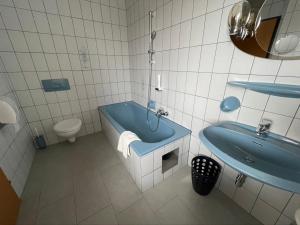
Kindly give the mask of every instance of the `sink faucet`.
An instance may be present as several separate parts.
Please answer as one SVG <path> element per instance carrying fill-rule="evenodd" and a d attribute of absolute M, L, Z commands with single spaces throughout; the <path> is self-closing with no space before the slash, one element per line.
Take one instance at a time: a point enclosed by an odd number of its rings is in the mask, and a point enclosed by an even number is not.
<path fill-rule="evenodd" d="M 272 121 L 268 119 L 262 119 L 258 126 L 256 130 L 256 134 L 259 136 L 269 133 L 272 123 Z"/>
<path fill-rule="evenodd" d="M 156 111 L 156 116 L 159 117 L 163 116 L 167 116 L 170 114 L 162 108 L 159 108 L 157 112 Z"/>

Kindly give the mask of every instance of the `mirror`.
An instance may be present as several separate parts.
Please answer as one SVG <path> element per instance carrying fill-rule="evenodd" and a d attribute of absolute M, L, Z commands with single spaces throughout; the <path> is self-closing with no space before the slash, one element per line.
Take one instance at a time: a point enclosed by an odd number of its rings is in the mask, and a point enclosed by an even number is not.
<path fill-rule="evenodd" d="M 230 38 L 237 47 L 246 53 L 263 58 L 278 59 L 300 59 L 300 0 L 244 0 L 234 5 L 230 12 L 228 20 Z"/>

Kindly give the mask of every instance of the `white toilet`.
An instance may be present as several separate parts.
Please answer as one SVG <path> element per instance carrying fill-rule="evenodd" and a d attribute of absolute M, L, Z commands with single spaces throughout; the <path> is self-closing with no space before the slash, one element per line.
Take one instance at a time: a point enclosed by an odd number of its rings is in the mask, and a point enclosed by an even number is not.
<path fill-rule="evenodd" d="M 61 121 L 54 125 L 54 127 L 53 128 L 58 137 L 59 136 L 65 138 L 67 138 L 70 143 L 74 143 L 76 140 L 76 135 L 80 130 L 82 125 L 82 121 L 80 119 L 74 118 L 73 119 L 69 119 Z"/>
<path fill-rule="evenodd" d="M 300 225 L 300 209 L 299 209 L 297 210 L 296 211 L 295 216 L 296 224 L 299 225 Z"/>

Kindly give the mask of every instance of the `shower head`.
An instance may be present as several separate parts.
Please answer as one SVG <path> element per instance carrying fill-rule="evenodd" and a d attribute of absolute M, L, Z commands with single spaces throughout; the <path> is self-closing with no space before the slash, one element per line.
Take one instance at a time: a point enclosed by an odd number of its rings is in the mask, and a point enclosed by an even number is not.
<path fill-rule="evenodd" d="M 154 40 L 156 36 L 156 31 L 152 31 L 151 35 L 151 39 Z"/>

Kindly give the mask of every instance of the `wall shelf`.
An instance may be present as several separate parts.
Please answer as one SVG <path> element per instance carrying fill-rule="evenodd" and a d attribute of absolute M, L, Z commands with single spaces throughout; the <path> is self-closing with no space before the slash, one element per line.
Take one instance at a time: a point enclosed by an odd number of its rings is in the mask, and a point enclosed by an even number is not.
<path fill-rule="evenodd" d="M 227 83 L 229 84 L 229 85 L 243 88 L 262 93 L 281 97 L 296 98 L 300 98 L 300 85 L 296 85 L 278 84 L 271 83 L 253 82 L 232 81 L 231 81 Z"/>

